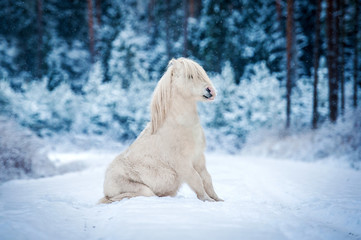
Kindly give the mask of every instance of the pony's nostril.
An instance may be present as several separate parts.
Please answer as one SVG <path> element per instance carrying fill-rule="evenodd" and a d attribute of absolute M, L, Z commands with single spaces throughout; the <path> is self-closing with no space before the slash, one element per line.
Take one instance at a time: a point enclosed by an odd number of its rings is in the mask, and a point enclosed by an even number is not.
<path fill-rule="evenodd" d="M 207 99 L 208 99 L 213 97 L 214 95 L 211 88 L 208 87 L 205 89 L 206 93 L 202 96 Z"/>

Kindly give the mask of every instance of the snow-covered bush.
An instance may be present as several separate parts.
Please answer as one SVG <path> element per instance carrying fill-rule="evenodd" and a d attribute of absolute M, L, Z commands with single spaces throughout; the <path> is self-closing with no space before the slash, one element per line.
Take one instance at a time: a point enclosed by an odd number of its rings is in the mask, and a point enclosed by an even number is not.
<path fill-rule="evenodd" d="M 109 74 L 113 81 L 117 81 L 121 83 L 122 88 L 127 89 L 135 81 L 139 80 L 144 82 L 157 81 L 161 76 L 170 59 L 167 59 L 166 49 L 164 40 L 157 43 L 152 43 L 148 35 L 137 33 L 131 26 L 127 26 L 121 31 L 119 33 L 112 43 L 112 46 L 109 61 Z M 151 47 L 153 51 L 149 51 Z"/>
<path fill-rule="evenodd" d="M 116 79 L 110 82 L 102 83 L 99 76 L 102 74 L 100 64 L 95 64 L 93 69 L 90 74 L 90 78 L 84 89 L 85 93 L 82 99 L 82 110 L 78 114 L 79 116 L 77 122 L 75 122 L 73 128 L 77 133 L 102 134 L 107 134 L 118 140 L 125 141 L 134 139 L 145 126 L 146 122 L 150 120 L 149 105 L 156 82 L 142 82 L 136 78 L 132 79 L 132 84 L 126 89 L 122 89 L 122 79 Z"/>
<path fill-rule="evenodd" d="M 0 113 L 11 115 L 22 125 L 29 128 L 38 135 L 43 137 L 64 134 L 105 136 L 124 143 L 128 143 L 136 138 L 150 119 L 149 104 L 157 81 L 147 81 L 135 74 L 131 76 L 131 84 L 124 89 L 122 78 L 115 77 L 111 81 L 103 82 L 103 66 L 97 61 L 88 74 L 89 78 L 82 88 L 82 94 L 75 94 L 68 84 L 63 83 L 51 91 L 47 90 L 47 78 L 22 85 L 22 92 L 15 92 L 7 82 L 0 82 Z M 235 74 L 230 63 L 226 62 L 220 74 L 208 73 L 218 92 L 218 96 L 214 102 L 199 104 L 200 118 L 205 129 L 209 149 L 220 149 L 232 152 L 239 152 L 251 133 L 251 141 L 255 140 L 257 133 L 262 139 L 270 128 L 277 132 L 283 132 L 285 125 L 285 89 L 274 73 L 270 73 L 264 62 L 248 66 L 244 76 L 239 85 L 234 83 Z M 304 78 L 297 81 L 292 95 L 291 131 L 295 134 L 310 126 L 312 114 L 312 84 L 309 79 Z M 320 71 L 319 94 L 319 111 L 322 123 L 327 117 L 328 110 L 327 101 L 327 82 L 326 75 L 324 69 Z M 351 95 L 347 94 L 346 103 L 346 110 L 351 109 Z M 351 82 L 346 82 L 346 94 L 352 87 Z"/>
<path fill-rule="evenodd" d="M 302 128 L 302 131 L 296 131 L 281 129 L 271 129 L 273 130 L 260 129 L 252 133 L 242 152 L 245 154 L 254 154 L 266 156 L 271 156 L 275 158 L 300 160 L 305 161 L 312 161 L 325 159 L 342 162 L 348 162 L 355 167 L 361 167 L 361 113 L 360 109 L 346 111 L 345 117 L 340 117 L 336 123 L 325 122 L 319 129 L 315 130 Z"/>
<path fill-rule="evenodd" d="M 282 97 L 283 93 L 282 88 L 279 81 L 274 74 L 270 73 L 264 62 L 259 63 L 254 65 L 246 70 L 246 79 L 243 79 L 239 87 L 243 97 L 241 101 L 242 107 L 244 110 L 246 120 L 245 124 L 247 127 L 248 132 L 252 131 L 261 127 L 271 127 L 275 124 L 283 123 L 285 118 L 285 109 L 286 103 L 284 98 Z"/>
<path fill-rule="evenodd" d="M 48 63 L 50 71 L 44 80 L 47 82 L 47 89 L 51 91 L 56 88 L 61 84 L 66 84 L 70 86 L 76 92 L 80 92 L 84 84 L 86 83 L 90 66 L 89 63 L 90 56 L 88 51 L 83 42 L 77 41 L 72 42 L 72 44 L 69 44 L 64 41 L 59 40 L 55 38 L 51 40 L 54 47 L 47 56 L 46 62 Z"/>
<path fill-rule="evenodd" d="M 17 70 L 15 65 L 14 67 L 13 65 L 11 61 L 14 56 L 15 56 L 17 51 L 14 44 L 1 37 L 0 38 L 0 57 L 1 55 L 0 62 L 0 79 L 7 79 L 11 73 Z"/>
<path fill-rule="evenodd" d="M 19 93 L 14 92 L 6 82 L 0 82 L 0 88 L 4 99 L 6 99 L 6 106 L 10 115 L 14 116 L 20 124 L 29 128 L 34 131 L 37 135 L 42 136 L 50 135 L 57 132 L 67 131 L 71 130 L 71 126 L 78 112 L 79 100 L 80 96 L 73 93 L 68 84 L 62 84 L 52 91 L 47 91 L 47 82 L 44 78 L 43 81 L 31 82 L 23 85 L 23 91 Z"/>
<path fill-rule="evenodd" d="M 271 127 L 276 122 L 283 122 L 284 118 L 285 100 L 283 99 L 279 82 L 276 77 L 269 72 L 264 63 L 257 64 L 252 67 L 247 69 L 247 78 L 243 79 L 239 85 L 234 84 L 234 76 L 233 69 L 228 61 L 224 66 L 221 74 L 210 76 L 217 90 L 218 96 L 213 104 L 201 104 L 200 109 L 201 119 L 206 127 L 210 148 L 218 148 L 233 152 L 238 151 L 244 143 L 249 133 L 261 127 Z"/>
<path fill-rule="evenodd" d="M 156 82 L 143 82 L 135 78 L 127 90 L 122 88 L 120 79 L 103 83 L 101 76 L 102 72 L 100 64 L 96 63 L 93 67 L 89 74 L 89 79 L 83 88 L 83 94 L 74 94 L 68 84 L 61 84 L 52 91 L 47 91 L 47 80 L 32 82 L 23 85 L 23 93 L 18 93 L 13 91 L 8 83 L 4 82 L 0 82 L 0 101 L 2 105 L 3 114 L 9 114 L 15 117 L 20 124 L 31 129 L 38 135 L 43 137 L 70 132 L 74 134 L 101 135 L 108 135 L 118 140 L 123 141 L 133 140 L 145 126 L 146 122 L 150 120 L 149 113 L 149 105 Z"/>
<path fill-rule="evenodd" d="M 30 131 L 20 127 L 12 121 L 0 118 L 0 183 L 12 179 L 28 177 L 41 177 L 55 174 L 55 167 L 49 160 L 45 154 L 39 151 L 41 145 L 39 141 Z"/>

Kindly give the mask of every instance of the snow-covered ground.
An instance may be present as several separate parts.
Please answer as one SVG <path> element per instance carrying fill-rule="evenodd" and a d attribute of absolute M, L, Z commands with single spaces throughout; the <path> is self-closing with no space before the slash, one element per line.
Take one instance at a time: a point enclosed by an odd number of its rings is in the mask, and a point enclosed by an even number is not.
<path fill-rule="evenodd" d="M 221 154 L 207 154 L 207 162 L 217 193 L 225 202 L 200 202 L 188 187 L 183 187 L 176 198 L 141 197 L 125 200 L 108 205 L 96 205 L 97 200 L 102 197 L 102 186 L 105 168 L 116 154 L 112 152 L 105 153 L 89 152 L 66 154 L 54 153 L 49 156 L 59 165 L 75 161 L 82 162 L 88 167 L 84 170 L 47 178 L 26 180 L 13 180 L 0 185 L 0 240 L 30 239 L 43 240 L 54 239 L 174 239 L 326 239 L 361 239 L 361 173 L 348 167 L 328 162 L 307 163 L 303 162 Z"/>

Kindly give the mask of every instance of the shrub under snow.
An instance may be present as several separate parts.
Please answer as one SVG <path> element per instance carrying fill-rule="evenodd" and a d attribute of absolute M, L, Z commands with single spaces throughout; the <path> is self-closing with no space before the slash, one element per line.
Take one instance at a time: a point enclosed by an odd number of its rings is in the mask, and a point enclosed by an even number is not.
<path fill-rule="evenodd" d="M 361 111 L 357 109 L 346 112 L 344 117 L 339 117 L 339 120 L 334 124 L 327 122 L 322 125 L 319 129 L 314 130 L 310 129 L 305 131 L 304 127 L 301 131 L 288 132 L 284 129 L 279 131 L 261 129 L 251 135 L 243 150 L 243 154 L 254 154 L 275 157 L 273 158 L 292 159 L 306 161 L 312 161 L 325 159 L 342 162 L 348 162 L 352 167 L 359 168 L 361 164 Z"/>
<path fill-rule="evenodd" d="M 0 183 L 12 179 L 28 177 L 40 177 L 52 175 L 55 173 L 55 167 L 49 160 L 46 155 L 39 150 L 41 146 L 39 140 L 28 130 L 26 130 L 11 121 L 0 118 Z"/>

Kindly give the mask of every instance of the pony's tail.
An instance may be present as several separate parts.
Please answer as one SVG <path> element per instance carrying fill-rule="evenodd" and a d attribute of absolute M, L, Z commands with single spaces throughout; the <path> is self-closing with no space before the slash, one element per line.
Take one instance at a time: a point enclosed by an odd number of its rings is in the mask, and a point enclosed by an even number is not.
<path fill-rule="evenodd" d="M 105 197 L 101 198 L 98 202 L 98 204 L 107 204 L 112 202 L 108 197 Z"/>
<path fill-rule="evenodd" d="M 171 60 L 167 70 L 159 81 L 154 91 L 153 96 L 151 103 L 151 132 L 152 134 L 156 133 L 158 129 L 163 123 L 166 117 L 169 110 L 171 97 L 171 92 L 172 94 L 171 88 L 172 72 L 174 67 L 172 63 L 175 60 Z"/>

